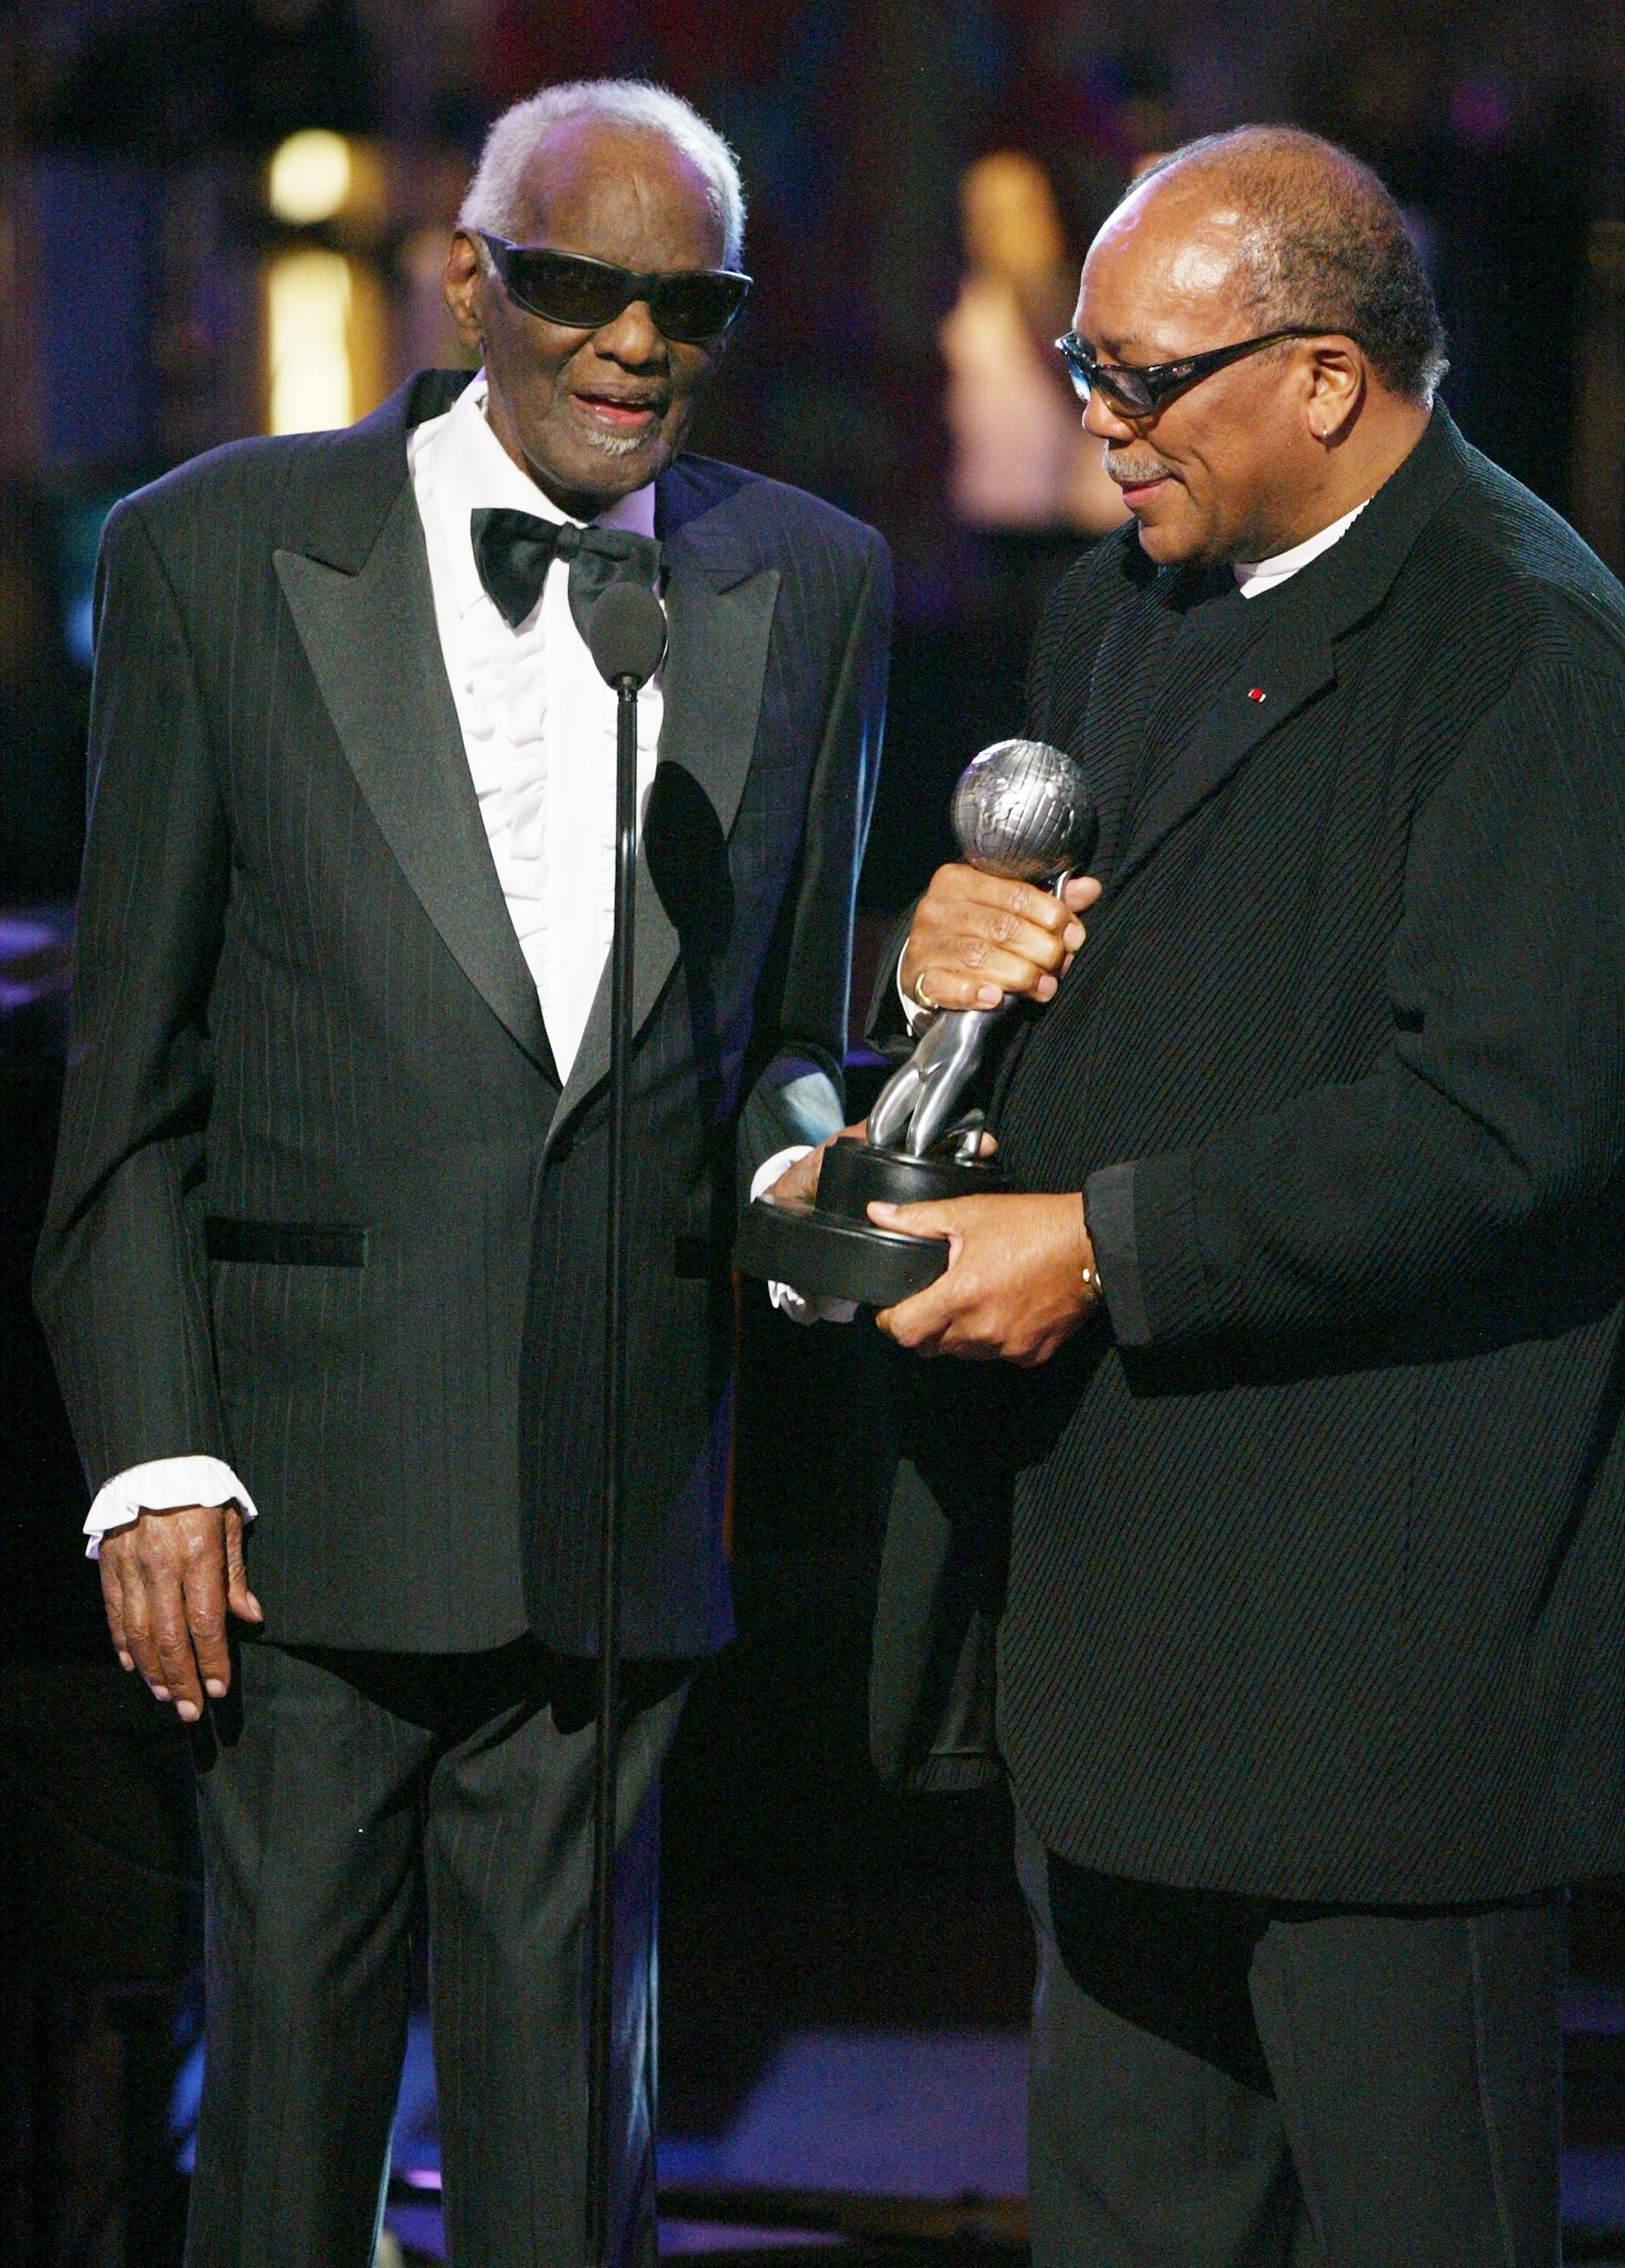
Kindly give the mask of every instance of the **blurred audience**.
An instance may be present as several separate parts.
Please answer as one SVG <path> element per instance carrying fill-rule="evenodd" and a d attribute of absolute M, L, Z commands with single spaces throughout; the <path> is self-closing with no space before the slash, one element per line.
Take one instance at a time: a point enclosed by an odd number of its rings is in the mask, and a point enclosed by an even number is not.
<path fill-rule="evenodd" d="M 1105 474 L 1100 447 L 1086 435 L 1052 342 L 1069 328 L 1077 284 L 1077 261 L 1070 255 L 1049 178 L 1035 158 L 1004 151 L 981 158 L 962 177 L 960 202 L 966 263 L 957 299 L 938 335 L 948 373 L 945 412 L 952 448 L 948 492 L 954 514 L 971 528 L 1101 534 L 1125 517 L 1120 493 Z"/>
<path fill-rule="evenodd" d="M 67 899 L 75 887 L 83 835 L 84 683 L 70 661 L 63 638 L 48 514 L 36 495 L 18 484 L 0 487 L 0 905 Z"/>

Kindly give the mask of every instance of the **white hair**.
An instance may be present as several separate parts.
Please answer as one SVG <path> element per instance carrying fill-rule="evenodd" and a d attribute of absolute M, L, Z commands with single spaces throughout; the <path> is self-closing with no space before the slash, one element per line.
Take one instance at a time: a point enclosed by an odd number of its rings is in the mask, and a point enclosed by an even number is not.
<path fill-rule="evenodd" d="M 745 201 L 737 161 L 728 144 L 686 100 L 665 88 L 632 79 L 597 79 L 553 85 L 508 109 L 491 125 L 459 217 L 459 226 L 512 239 L 526 226 L 524 177 L 537 148 L 554 129 L 579 118 L 599 119 L 660 135 L 692 161 L 706 180 L 710 206 L 724 232 L 724 265 L 737 269 L 743 253 Z"/>

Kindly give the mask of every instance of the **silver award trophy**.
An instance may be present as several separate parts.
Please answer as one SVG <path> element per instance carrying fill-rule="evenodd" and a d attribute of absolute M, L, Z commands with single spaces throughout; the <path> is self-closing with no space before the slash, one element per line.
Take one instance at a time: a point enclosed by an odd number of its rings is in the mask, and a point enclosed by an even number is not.
<path fill-rule="evenodd" d="M 805 1294 L 841 1297 L 879 1307 L 889 1306 L 931 1283 L 947 1267 L 947 1242 L 880 1229 L 866 1218 L 869 1203 L 938 1201 L 1002 1188 L 994 1165 L 977 1157 L 982 1116 L 963 1108 L 994 1028 L 1016 1004 L 1012 995 L 995 1008 L 937 1011 L 869 1114 L 867 1142 L 842 1137 L 824 1153 L 816 1201 L 780 1204 L 765 1196 L 746 1208 L 735 1258 L 743 1273 L 788 1283 Z M 1088 861 L 1097 836 L 1097 816 L 1077 760 L 1045 743 L 1017 739 L 996 743 L 974 758 L 957 784 L 951 815 L 964 859 L 986 873 L 1051 889 Z"/>

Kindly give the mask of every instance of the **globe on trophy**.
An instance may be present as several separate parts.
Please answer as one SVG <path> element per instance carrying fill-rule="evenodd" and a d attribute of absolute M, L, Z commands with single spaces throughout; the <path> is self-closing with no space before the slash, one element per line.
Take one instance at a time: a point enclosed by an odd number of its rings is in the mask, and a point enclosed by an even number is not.
<path fill-rule="evenodd" d="M 941 1201 L 1003 1188 L 994 1163 L 978 1155 L 982 1118 L 966 1103 L 995 1027 L 1017 1004 L 1009 994 L 996 1008 L 938 1009 L 869 1113 L 867 1141 L 843 1136 L 825 1152 L 815 1200 L 777 1202 L 767 1194 L 746 1207 L 735 1256 L 742 1273 L 789 1284 L 801 1292 L 886 1307 L 922 1290 L 946 1270 L 947 1241 L 881 1229 L 866 1218 L 869 1203 Z M 1097 814 L 1077 759 L 1046 743 L 1017 738 L 993 744 L 974 758 L 957 784 L 951 811 L 962 857 L 985 873 L 1052 889 L 1082 868 L 1094 850 Z"/>

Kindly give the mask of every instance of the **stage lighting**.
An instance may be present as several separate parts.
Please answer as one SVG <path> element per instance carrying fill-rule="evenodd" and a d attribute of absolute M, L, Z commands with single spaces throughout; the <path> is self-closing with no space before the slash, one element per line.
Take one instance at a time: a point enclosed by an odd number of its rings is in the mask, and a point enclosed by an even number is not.
<path fill-rule="evenodd" d="M 341 254 L 305 246 L 275 257 L 267 271 L 268 373 L 268 431 L 276 434 L 346 426 L 355 414 L 350 341 L 352 282 L 350 263 Z"/>
<path fill-rule="evenodd" d="M 351 147 L 342 136 L 323 129 L 309 129 L 295 133 L 280 145 L 270 160 L 267 201 L 275 217 L 292 225 L 312 225 L 330 219 L 342 211 L 351 195 L 353 166 Z"/>

